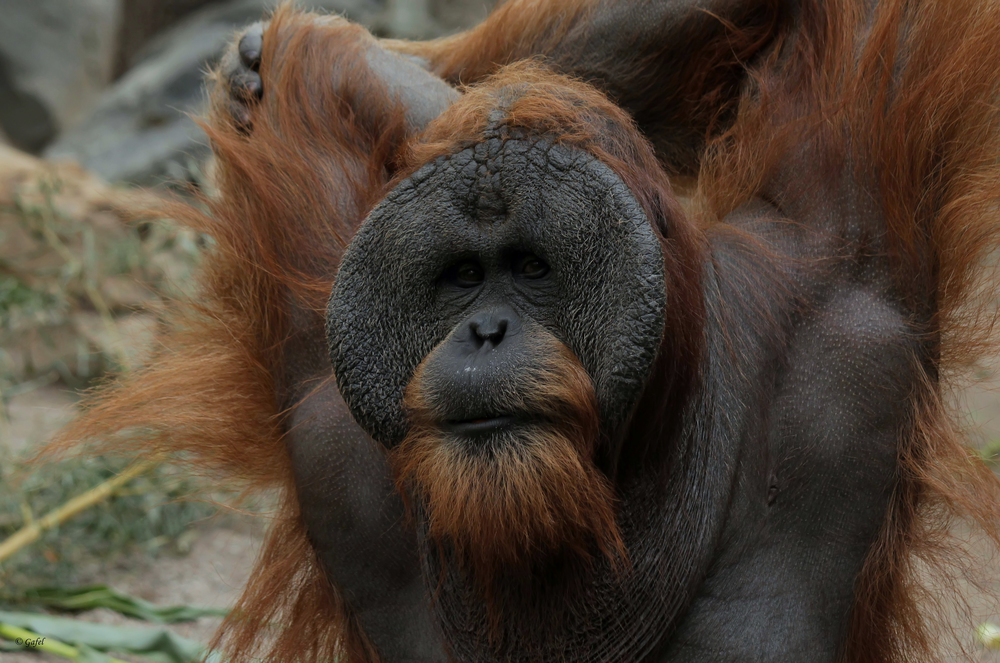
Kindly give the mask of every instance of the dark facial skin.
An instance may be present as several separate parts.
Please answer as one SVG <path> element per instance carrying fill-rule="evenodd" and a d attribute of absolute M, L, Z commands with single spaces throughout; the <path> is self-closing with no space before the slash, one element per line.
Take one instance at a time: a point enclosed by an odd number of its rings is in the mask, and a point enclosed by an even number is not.
<path fill-rule="evenodd" d="M 482 303 L 471 316 L 459 324 L 446 340 L 441 349 L 430 357 L 424 368 L 424 383 L 439 414 L 438 424 L 451 435 L 484 440 L 489 434 L 511 429 L 524 421 L 530 422 L 533 413 L 519 410 L 514 399 L 505 399 L 496 392 L 496 385 L 516 385 L 532 358 L 532 328 L 505 302 L 520 299 L 507 284 L 500 282 L 489 296 L 484 294 Z M 479 287 L 486 286 L 480 273 Z"/>
<path fill-rule="evenodd" d="M 494 138 L 425 166 L 397 187 L 369 217 L 350 246 L 338 276 L 329 311 L 329 338 L 339 389 L 363 426 L 391 449 L 408 430 L 400 399 L 417 366 L 444 338 L 464 339 L 473 317 L 502 307 L 508 309 L 512 331 L 522 330 L 491 361 L 496 372 L 506 362 L 530 360 L 505 348 L 532 347 L 531 321 L 569 347 L 593 379 L 604 426 L 613 434 L 630 415 L 662 337 L 665 293 L 661 248 L 640 208 L 617 176 L 591 156 L 541 139 Z M 469 404 L 461 414 L 476 417 L 481 404 Z M 517 376 L 517 364 L 502 367 L 504 378 Z M 505 385 L 502 381 L 489 381 L 490 390 Z M 372 352 L 358 352 L 359 343 L 372 348 Z M 387 252 L 397 256 L 392 262 L 382 259 Z M 452 362 L 462 362 L 457 349 Z"/>

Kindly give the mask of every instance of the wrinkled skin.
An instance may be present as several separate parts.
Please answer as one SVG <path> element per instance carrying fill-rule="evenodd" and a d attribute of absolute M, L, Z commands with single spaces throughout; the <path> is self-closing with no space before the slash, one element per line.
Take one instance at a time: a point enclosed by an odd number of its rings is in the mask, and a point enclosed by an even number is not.
<path fill-rule="evenodd" d="M 353 414 L 332 385 L 292 415 L 290 442 L 304 518 L 322 564 L 385 661 L 534 660 L 833 662 L 845 636 L 855 579 L 884 518 L 894 478 L 897 436 L 911 416 L 907 399 L 923 353 L 908 325 L 913 313 L 896 304 L 886 259 L 851 250 L 860 226 L 879 222 L 857 196 L 828 193 L 854 190 L 846 174 L 821 190 L 804 190 L 798 183 L 818 174 L 807 150 L 788 160 L 785 175 L 709 233 L 703 266 L 705 348 L 698 387 L 666 437 L 650 440 L 634 410 L 641 404 L 659 338 L 640 325 L 686 312 L 665 310 L 652 292 L 638 298 L 633 278 L 659 285 L 649 261 L 620 259 L 621 274 L 600 272 L 606 292 L 576 281 L 590 273 L 567 262 L 579 244 L 555 223 L 540 231 L 513 214 L 495 222 L 498 233 L 476 230 L 497 207 L 494 198 L 457 204 L 498 178 L 512 188 L 545 182 L 557 203 L 589 212 L 600 207 L 578 189 L 594 169 L 592 156 L 571 151 L 531 161 L 537 142 L 518 153 L 514 145 L 492 169 L 463 169 L 481 147 L 420 171 L 388 195 L 350 249 L 331 309 L 331 349 L 311 329 L 290 346 L 286 392 L 289 406 L 303 398 L 302 382 L 322 374 L 329 349 Z M 519 328 L 522 316 L 550 330 L 580 356 L 598 387 L 603 427 L 622 444 L 614 477 L 619 523 L 633 569 L 624 579 L 600 562 L 583 583 L 574 581 L 575 567 L 554 562 L 535 578 L 531 597 L 513 596 L 499 645 L 491 652 L 482 639 L 486 616 L 454 573 L 439 584 L 441 561 L 407 525 L 381 444 L 391 448 L 406 431 L 399 399 L 413 369 L 438 342 L 507 309 L 507 325 Z M 601 84 L 638 119 L 666 162 L 685 165 L 697 151 L 700 126 L 680 122 L 669 98 L 656 108 L 643 105 L 643 82 L 658 81 L 666 89 L 715 23 L 699 23 L 694 1 L 617 4 L 594 14 L 590 31 L 570 33 L 551 54 L 558 67 Z M 487 267 L 486 296 L 478 309 L 460 298 L 431 297 L 436 278 L 450 265 L 471 255 Z M 230 64 L 236 109 L 263 92 L 254 74 L 260 29 L 248 33 Z M 513 247 L 546 258 L 552 291 L 518 290 Z M 771 2 L 703 2 L 724 15 L 759 17 L 779 6 Z M 435 81 L 410 101 L 414 108 L 442 108 L 455 97 Z M 414 62 L 379 54 L 380 74 L 392 82 Z M 619 53 L 644 49 L 662 54 L 645 68 L 627 68 Z M 410 255 L 379 234 L 380 222 L 401 222 Z M 604 359 L 623 369 L 624 388 L 602 387 Z M 773 257 L 836 256 L 821 271 Z M 655 468 L 628 452 L 642 441 L 657 448 Z M 619 197 L 615 210 L 629 208 L 627 188 L 611 174 L 606 184 Z M 632 366 L 617 360 L 611 341 L 633 342 Z M 523 599 L 548 616 L 541 625 L 517 609 Z M 495 414 L 456 404 L 460 421 Z M 594 240 L 591 256 L 608 250 L 607 232 Z M 478 334 L 478 341 L 495 342 L 496 329 Z M 437 70 L 431 53 L 427 67 L 449 79 L 454 72 Z M 416 128 L 435 113 L 415 112 Z M 577 329 L 566 315 L 583 308 Z"/>
<path fill-rule="evenodd" d="M 354 239 L 340 271 L 329 311 L 331 343 L 340 390 L 349 402 L 397 403 L 417 364 L 440 339 L 441 329 L 466 328 L 463 319 L 499 306 L 512 306 L 554 333 L 577 353 L 595 383 L 603 421 L 610 430 L 619 430 L 645 382 L 663 331 L 664 279 L 659 246 L 641 210 L 617 177 L 588 155 L 533 141 L 503 140 L 498 137 L 426 166 L 395 188 L 369 217 Z M 406 433 L 404 412 L 375 406 L 355 415 L 390 448 Z M 462 275 L 446 275 L 443 288 L 438 279 L 458 256 L 466 256 L 485 271 L 478 286 L 462 284 Z M 538 276 L 525 275 L 524 260 L 537 257 L 549 272 Z M 510 381 L 527 367 L 514 366 L 491 382 Z M 392 352 L 357 352 L 363 343 Z M 614 262 L 599 259 L 612 249 L 618 256 Z M 381 259 L 388 255 L 395 256 L 392 264 Z"/>

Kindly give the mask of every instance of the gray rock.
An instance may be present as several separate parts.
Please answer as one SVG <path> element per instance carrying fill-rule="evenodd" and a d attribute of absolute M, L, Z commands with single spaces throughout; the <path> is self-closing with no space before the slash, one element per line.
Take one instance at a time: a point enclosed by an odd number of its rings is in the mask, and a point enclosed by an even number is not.
<path fill-rule="evenodd" d="M 120 0 L 122 4 L 122 28 L 119 34 L 118 55 L 115 70 L 115 78 L 119 77 L 136 64 L 141 51 L 149 42 L 152 37 L 158 34 L 192 12 L 210 4 L 216 4 L 219 0 Z"/>
<path fill-rule="evenodd" d="M 111 78 L 117 51 L 116 41 L 121 19 L 120 0 L 0 0 L 0 126 L 14 145 L 28 151 L 36 152 L 62 130 L 73 126 L 86 116 Z"/>
<path fill-rule="evenodd" d="M 152 40 L 144 50 L 138 63 L 105 93 L 86 121 L 63 136 L 44 153 L 49 158 L 74 158 L 109 181 L 149 185 L 181 179 L 199 180 L 197 168 L 209 151 L 206 138 L 189 114 L 198 114 L 204 103 L 203 74 L 218 58 L 237 29 L 262 17 L 273 7 L 273 0 L 230 0 L 195 12 Z M 354 20 L 369 22 L 381 8 L 379 0 L 308 0 L 301 5 L 342 13 Z"/>
<path fill-rule="evenodd" d="M 482 21 L 496 4 L 496 0 L 387 0 L 386 10 L 377 18 L 372 26 L 373 32 L 383 36 L 410 39 L 432 39 L 468 28 Z"/>

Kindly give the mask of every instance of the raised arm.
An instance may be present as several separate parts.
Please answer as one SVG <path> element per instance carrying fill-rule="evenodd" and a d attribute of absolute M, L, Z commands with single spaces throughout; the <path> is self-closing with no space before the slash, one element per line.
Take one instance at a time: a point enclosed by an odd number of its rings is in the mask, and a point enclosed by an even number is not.
<path fill-rule="evenodd" d="M 345 20 L 280 10 L 258 43 L 259 64 L 255 73 L 271 92 L 257 104 L 239 106 L 245 115 L 233 116 L 225 85 L 216 86 L 213 126 L 224 181 L 220 187 L 228 212 L 249 205 L 239 223 L 258 226 L 256 241 L 272 250 L 260 266 L 276 282 L 273 299 L 261 305 L 260 314 L 274 316 L 281 326 L 275 344 L 273 398 L 278 405 L 295 488 L 298 516 L 319 566 L 319 576 L 336 589 L 333 599 L 342 604 L 338 615 L 314 614 L 285 622 L 292 633 L 304 628 L 322 629 L 340 639 L 341 654 L 351 661 L 432 662 L 445 660 L 440 640 L 431 622 L 430 599 L 421 580 L 413 530 L 404 526 L 403 503 L 394 486 L 383 451 L 351 418 L 333 380 L 322 313 L 343 252 L 372 201 L 390 177 L 392 162 L 409 137 L 442 112 L 459 95 L 448 85 L 409 59 L 382 49 L 366 30 Z M 244 608 L 251 613 L 267 598 L 246 594 Z M 331 653 L 313 649 L 317 660 Z M 248 168 L 246 158 L 253 156 L 257 162 Z M 280 650 L 267 659 L 281 659 Z"/>
<path fill-rule="evenodd" d="M 794 24 L 796 0 L 634 0 L 617 3 L 609 0 L 511 0 L 500 5 L 482 24 L 454 36 L 425 42 L 382 40 L 383 47 L 417 59 L 429 70 L 455 86 L 474 84 L 512 62 L 537 57 L 560 73 L 583 79 L 602 90 L 632 115 L 666 165 L 676 171 L 693 171 L 706 135 L 726 123 L 743 80 L 746 64 L 761 55 L 781 32 Z M 260 52 L 260 26 L 250 29 L 239 47 L 240 60 L 229 60 L 237 88 L 249 79 L 253 93 L 260 93 L 259 80 L 252 77 Z"/>
<path fill-rule="evenodd" d="M 598 87 L 632 115 L 667 164 L 680 170 L 692 167 L 706 133 L 721 111 L 735 100 L 746 63 L 760 54 L 791 19 L 794 0 L 587 0 L 511 0 L 500 5 L 482 24 L 455 36 L 426 42 L 385 41 L 385 47 L 425 59 L 430 70 L 453 84 L 472 84 L 497 71 L 501 66 L 527 58 L 540 57 L 560 73 L 580 78 Z"/>
<path fill-rule="evenodd" d="M 205 202 L 207 209 L 177 203 L 167 213 L 215 239 L 202 261 L 197 300 L 170 308 L 171 330 L 157 341 L 161 351 L 147 366 L 101 394 L 88 412 L 64 432 L 66 440 L 101 439 L 105 450 L 178 454 L 200 472 L 221 472 L 252 488 L 274 490 L 278 504 L 269 535 L 244 593 L 220 634 L 227 661 L 444 661 L 444 655 L 429 619 L 428 597 L 421 582 L 413 531 L 404 527 L 402 502 L 393 485 L 383 451 L 353 421 L 337 391 L 328 357 L 323 311 L 343 253 L 373 200 L 392 174 L 392 161 L 409 136 L 457 96 L 451 87 L 407 59 L 381 50 L 366 30 L 339 18 L 300 13 L 285 7 L 275 13 L 257 56 L 261 65 L 242 78 L 247 94 L 232 96 L 230 70 L 212 88 L 212 109 L 206 125 L 217 160 L 217 194 Z M 259 103 L 251 103 L 263 85 L 268 92 Z"/>

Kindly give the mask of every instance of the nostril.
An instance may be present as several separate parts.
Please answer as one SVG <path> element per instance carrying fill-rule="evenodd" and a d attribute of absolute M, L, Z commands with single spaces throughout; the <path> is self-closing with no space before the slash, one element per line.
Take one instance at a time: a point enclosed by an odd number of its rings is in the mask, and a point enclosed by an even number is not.
<path fill-rule="evenodd" d="M 483 319 L 477 319 L 470 322 L 470 328 L 479 343 L 480 347 L 487 342 L 495 347 L 501 343 L 506 333 L 508 326 L 508 321 L 503 318 L 498 319 L 491 317 Z"/>
<path fill-rule="evenodd" d="M 506 333 L 508 324 L 506 320 L 500 320 L 497 324 L 495 330 L 490 334 L 489 339 L 494 345 L 498 345 L 503 339 Z"/>

